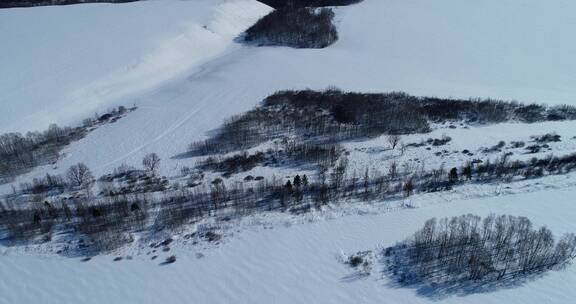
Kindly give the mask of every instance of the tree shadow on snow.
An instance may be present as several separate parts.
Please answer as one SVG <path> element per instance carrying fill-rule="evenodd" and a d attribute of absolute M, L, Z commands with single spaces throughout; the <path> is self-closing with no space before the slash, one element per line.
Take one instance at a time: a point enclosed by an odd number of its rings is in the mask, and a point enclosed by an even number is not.
<path fill-rule="evenodd" d="M 352 273 L 341 278 L 340 281 L 346 283 L 351 283 L 360 280 L 366 279 L 370 277 L 370 273 L 365 272 L 361 271 L 357 271 L 353 273 Z"/>
<path fill-rule="evenodd" d="M 395 273 L 386 266 L 384 261 L 384 268 L 381 273 L 388 279 L 384 286 L 391 288 L 407 288 L 414 289 L 418 296 L 438 301 L 454 296 L 462 297 L 474 294 L 479 294 L 495 292 L 501 290 L 516 288 L 546 276 L 546 272 L 543 271 L 506 277 L 499 280 L 494 279 L 478 280 L 457 280 L 442 282 L 430 282 L 425 279 L 413 278 L 409 278 L 399 275 L 400 271 Z"/>

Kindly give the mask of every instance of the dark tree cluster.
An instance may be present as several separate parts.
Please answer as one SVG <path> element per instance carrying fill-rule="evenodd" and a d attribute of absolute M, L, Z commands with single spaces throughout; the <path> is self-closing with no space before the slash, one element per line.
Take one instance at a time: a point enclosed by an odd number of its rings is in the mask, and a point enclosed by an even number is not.
<path fill-rule="evenodd" d="M 326 8 L 317 9 L 311 8 L 300 8 L 288 7 L 275 10 L 262 18 L 255 24 L 246 31 L 243 38 L 246 43 L 253 44 L 260 46 L 287 46 L 295 48 L 324 48 L 334 43 L 338 38 L 338 34 L 335 26 L 333 23 L 334 13 L 332 9 Z"/>
<path fill-rule="evenodd" d="M 452 139 L 451 137 L 444 135 L 440 138 L 429 138 L 418 143 L 410 143 L 405 146 L 408 147 L 422 147 L 427 145 L 436 146 L 442 146 L 448 144 Z"/>
<path fill-rule="evenodd" d="M 389 134 L 395 135 L 402 134 L 425 133 L 431 130 L 430 123 L 459 122 L 482 124 L 497 123 L 508 121 L 530 122 L 551 119 L 564 119 L 569 120 L 576 119 L 576 111 L 570 106 L 557 106 L 553 107 L 537 106 L 540 111 L 538 115 L 523 109 L 535 107 L 514 102 L 507 102 L 496 100 L 465 100 L 416 97 L 401 93 L 374 94 L 348 93 L 333 89 L 321 92 L 308 90 L 300 91 L 285 91 L 276 93 L 266 98 L 262 105 L 244 114 L 235 116 L 225 122 L 216 135 L 204 141 L 193 143 L 190 147 L 190 155 L 205 155 L 243 150 L 256 146 L 267 141 L 291 135 L 304 142 L 323 143 L 365 138 Z M 432 139 L 430 144 L 439 145 L 447 143 L 450 139 L 446 137 L 436 140 Z"/>
<path fill-rule="evenodd" d="M 354 123 L 360 123 L 364 120 L 369 120 L 374 116 L 380 118 L 387 117 L 391 114 L 410 115 L 410 111 L 414 111 L 417 118 L 434 122 L 461 121 L 468 123 L 496 123 L 508 121 L 517 121 L 529 123 L 534 122 L 556 120 L 571 120 L 576 119 L 576 107 L 564 105 L 551 107 L 535 104 L 525 105 L 515 102 L 511 102 L 489 99 L 451 99 L 431 97 L 417 97 L 402 93 L 389 93 L 385 94 L 379 93 L 370 94 L 356 93 L 347 93 L 336 90 L 328 90 L 323 92 L 308 90 L 302 91 L 287 91 L 279 92 L 265 99 L 264 105 L 291 105 L 299 108 L 312 106 L 316 106 L 332 112 L 339 122 Z"/>
<path fill-rule="evenodd" d="M 114 196 L 132 194 L 143 193 L 162 192 L 168 190 L 169 186 L 169 182 L 166 178 L 151 174 L 148 171 L 131 168 L 124 172 L 117 172 L 112 174 L 108 174 L 101 177 L 98 180 L 100 188 L 100 194 L 104 196 Z"/>
<path fill-rule="evenodd" d="M 87 3 L 118 3 L 135 2 L 141 0 L 0 0 L 0 8 L 30 7 L 41 6 L 64 5 L 78 4 Z"/>
<path fill-rule="evenodd" d="M 410 238 L 384 251 L 387 272 L 400 284 L 407 285 L 423 283 L 432 285 L 455 284 L 471 281 L 486 283 L 520 278 L 529 275 L 555 269 L 559 269 L 572 261 L 576 256 L 576 236 L 568 233 L 556 241 L 551 231 L 545 227 L 535 229 L 528 218 L 505 215 L 498 216 L 490 215 L 483 219 L 478 216 L 469 214 L 460 216 L 438 220 L 434 218 L 427 221 L 424 226 Z"/>
<path fill-rule="evenodd" d="M 68 186 L 68 184 L 64 177 L 60 175 L 52 175 L 48 173 L 43 177 L 33 178 L 31 182 L 26 182 L 20 183 L 19 187 L 22 194 L 38 194 L 51 192 L 54 193 L 63 193 Z"/>
<path fill-rule="evenodd" d="M 288 165 L 296 165 L 315 164 L 321 167 L 332 167 L 341 155 L 343 150 L 338 144 L 325 144 L 303 143 L 293 140 L 288 140 L 283 142 L 282 149 L 275 152 L 281 160 L 281 165 L 287 165 L 283 162 L 289 161 Z"/>
<path fill-rule="evenodd" d="M 29 208 L 18 208 L 15 203 L 8 200 L 0 206 L 0 239 L 7 240 L 12 243 L 27 242 L 43 242 L 50 241 L 54 233 L 74 233 L 75 241 L 69 248 L 71 254 L 80 251 L 107 251 L 123 245 L 129 241 L 127 233 L 144 229 L 148 215 L 148 199 L 144 196 L 124 195 L 111 198 L 90 198 L 86 197 L 70 198 L 62 198 L 48 201 L 36 202 Z"/>
<path fill-rule="evenodd" d="M 251 155 L 247 151 L 231 156 L 211 156 L 198 162 L 197 167 L 200 170 L 208 170 L 223 173 L 223 177 L 229 177 L 234 174 L 242 172 L 248 171 L 258 166 L 275 167 L 302 167 L 306 166 L 327 167 L 333 166 L 341 154 L 343 149 L 338 144 L 319 144 L 302 142 L 285 139 L 280 141 L 276 141 L 273 147 L 269 148 L 264 152 L 259 151 Z"/>
<path fill-rule="evenodd" d="M 313 7 L 336 6 L 342 6 L 355 4 L 360 2 L 364 0 L 258 0 L 258 1 L 270 6 L 274 8 L 293 7 Z"/>
<path fill-rule="evenodd" d="M 544 144 L 552 142 L 560 142 L 561 140 L 561 136 L 555 133 L 548 133 L 543 135 L 537 136 L 532 136 L 533 141 L 539 144 Z"/>
<path fill-rule="evenodd" d="M 79 246 L 79 250 L 87 252 L 96 251 L 96 252 L 112 250 L 131 242 L 130 232 L 139 231 L 143 230 L 146 226 L 149 216 L 150 198 L 142 195 L 124 195 L 108 198 L 101 198 L 95 201 L 88 201 L 78 200 L 74 202 L 71 220 L 64 222 L 78 233 L 78 239 L 87 239 Z"/>
<path fill-rule="evenodd" d="M 248 171 L 261 164 L 266 160 L 266 155 L 262 152 L 258 152 L 254 154 L 248 154 L 247 152 L 243 152 L 243 153 L 228 157 L 209 157 L 201 162 L 196 166 L 200 169 L 205 170 L 209 170 L 219 172 L 223 172 L 225 176 L 229 176 L 236 173 Z"/>

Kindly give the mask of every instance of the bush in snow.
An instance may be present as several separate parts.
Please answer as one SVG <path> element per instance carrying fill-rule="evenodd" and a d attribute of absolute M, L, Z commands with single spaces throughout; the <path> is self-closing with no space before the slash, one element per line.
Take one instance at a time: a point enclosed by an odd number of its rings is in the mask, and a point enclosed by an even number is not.
<path fill-rule="evenodd" d="M 176 262 L 176 256 L 174 255 L 167 257 L 164 263 L 162 264 L 170 264 Z"/>

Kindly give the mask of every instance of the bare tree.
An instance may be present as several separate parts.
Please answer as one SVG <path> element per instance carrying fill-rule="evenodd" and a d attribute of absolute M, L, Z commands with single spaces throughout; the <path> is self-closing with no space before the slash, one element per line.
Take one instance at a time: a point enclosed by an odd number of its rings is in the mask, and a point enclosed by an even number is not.
<path fill-rule="evenodd" d="M 66 176 L 69 183 L 73 186 L 77 187 L 86 188 L 94 181 L 94 177 L 88 167 L 83 163 L 79 163 L 72 166 L 68 169 Z"/>
<path fill-rule="evenodd" d="M 407 145 L 403 142 L 399 144 L 401 145 L 400 148 L 401 155 L 402 157 L 405 153 L 407 149 Z"/>
<path fill-rule="evenodd" d="M 414 189 L 414 185 L 412 179 L 408 179 L 408 180 L 404 182 L 403 186 L 403 190 L 406 197 L 410 197 L 413 193 Z"/>
<path fill-rule="evenodd" d="M 392 161 L 390 164 L 388 172 L 389 176 L 393 179 L 396 178 L 396 177 L 398 173 L 397 165 L 396 161 Z"/>
<path fill-rule="evenodd" d="M 150 171 L 151 172 L 155 172 L 158 168 L 160 161 L 160 160 L 159 156 L 155 153 L 151 153 L 147 155 L 143 159 L 142 163 L 146 170 Z"/>
<path fill-rule="evenodd" d="M 390 145 L 392 149 L 396 149 L 395 148 L 398 144 L 400 141 L 401 137 L 398 135 L 388 135 L 387 137 L 387 141 Z"/>

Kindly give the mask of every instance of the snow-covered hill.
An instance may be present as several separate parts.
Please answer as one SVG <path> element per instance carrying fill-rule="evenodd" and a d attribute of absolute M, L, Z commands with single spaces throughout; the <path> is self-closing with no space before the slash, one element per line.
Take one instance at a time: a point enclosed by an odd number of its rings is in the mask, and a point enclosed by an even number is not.
<path fill-rule="evenodd" d="M 276 90 L 337 87 L 346 90 L 368 92 L 404 91 L 414 95 L 468 98 L 485 97 L 554 104 L 576 104 L 574 41 L 570 38 L 576 22 L 572 16 L 576 3 L 566 0 L 550 1 L 489 0 L 476 3 L 456 0 L 428 1 L 367 0 L 352 6 L 335 8 L 340 40 L 326 49 L 256 48 L 234 42 L 240 33 L 272 9 L 254 0 L 199 0 L 177 1 L 160 0 L 123 4 L 91 4 L 74 6 L 0 10 L 0 132 L 39 130 L 54 122 L 72 125 L 112 107 L 137 105 L 138 109 L 115 123 L 102 126 L 66 148 L 55 165 L 40 167 L 19 178 L 15 183 L 48 173 L 61 173 L 75 163 L 85 162 L 98 177 L 125 163 L 140 168 L 143 156 L 154 151 L 162 158 L 160 173 L 170 178 L 178 174 L 181 167 L 194 165 L 198 159 L 175 157 L 187 151 L 189 143 L 207 138 L 225 119 L 250 109 Z M 338 259 L 340 254 L 390 245 L 414 232 L 427 218 L 467 213 L 524 215 L 558 233 L 576 231 L 573 221 L 576 209 L 571 202 L 576 190 L 575 176 L 571 174 L 512 184 L 473 186 L 445 193 L 418 195 L 409 202 L 385 202 L 357 209 L 353 207 L 294 217 L 283 214 L 256 215 L 229 229 L 222 245 L 192 245 L 179 238 L 173 250 L 178 257 L 176 264 L 160 267 L 137 242 L 115 254 L 134 258 L 113 263 L 114 255 L 97 256 L 84 264 L 77 259 L 59 257 L 36 248 L 0 248 L 0 303 L 157 303 L 161 302 L 180 303 L 426 303 L 438 300 L 409 289 L 390 288 L 387 279 L 376 272 L 369 277 L 355 278 Z M 441 149 L 478 151 L 499 141 L 530 140 L 530 136 L 553 132 L 562 135 L 562 142 L 550 144 L 553 154 L 575 153 L 574 121 L 525 125 L 510 123 L 479 128 L 437 129 L 431 134 L 405 136 L 407 143 L 449 134 L 454 141 Z M 576 283 L 575 266 L 563 272 L 556 272 L 509 290 L 443 298 L 441 303 L 568 303 L 574 296 L 572 285 Z M 364 166 L 380 166 L 397 152 L 384 150 L 385 137 L 369 141 L 346 143 L 352 166 L 360 172 Z M 460 152 L 440 157 L 422 150 L 410 150 L 398 160 L 423 159 L 430 167 L 459 165 L 464 159 Z M 251 174 L 289 176 L 296 172 L 257 168 Z M 7 192 L 10 185 L 2 185 L 0 192 Z"/>
<path fill-rule="evenodd" d="M 0 103 L 2 107 L 1 132 L 45 129 L 49 123 L 76 123 L 98 111 L 103 112 L 110 106 L 137 102 L 136 98 L 160 86 L 172 78 L 193 73 L 199 65 L 225 52 L 235 37 L 271 9 L 254 0 L 195 0 L 191 1 L 147 1 L 139 3 L 111 4 L 89 4 L 61 7 L 45 7 L 0 10 L 0 42 L 2 46 L 0 53 Z"/>

